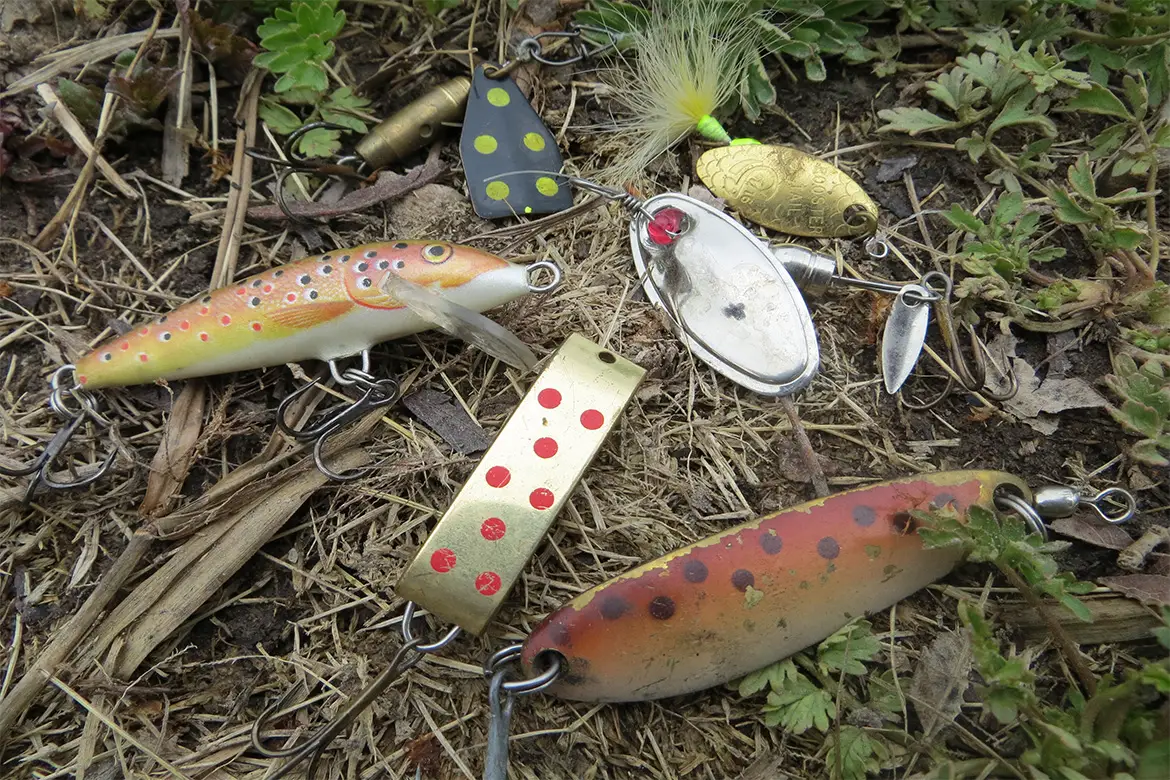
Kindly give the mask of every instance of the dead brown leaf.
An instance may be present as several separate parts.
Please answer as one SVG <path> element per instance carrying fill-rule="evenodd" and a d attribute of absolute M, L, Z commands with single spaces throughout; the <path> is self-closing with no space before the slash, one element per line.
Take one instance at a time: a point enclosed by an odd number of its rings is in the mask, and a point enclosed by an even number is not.
<path fill-rule="evenodd" d="M 1118 526 L 1098 521 L 1096 522 L 1076 517 L 1053 520 L 1049 525 L 1051 529 L 1062 535 L 1099 547 L 1112 550 L 1122 550 L 1131 545 L 1133 540 L 1126 531 Z"/>
<path fill-rule="evenodd" d="M 1098 583 L 1144 604 L 1155 606 L 1170 606 L 1170 577 L 1160 575 L 1140 574 L 1133 574 L 1099 578 Z"/>
<path fill-rule="evenodd" d="M 954 720 L 960 712 L 970 673 L 973 667 L 973 655 L 970 637 L 966 631 L 943 633 L 922 653 L 914 673 L 909 692 L 909 697 L 917 712 L 926 736 L 930 737 Z"/>

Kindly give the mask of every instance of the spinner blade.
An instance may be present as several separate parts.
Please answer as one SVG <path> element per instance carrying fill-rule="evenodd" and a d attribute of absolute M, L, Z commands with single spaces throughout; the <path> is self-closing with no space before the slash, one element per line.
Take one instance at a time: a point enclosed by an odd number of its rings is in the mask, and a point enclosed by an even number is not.
<path fill-rule="evenodd" d="M 482 64 L 475 71 L 468 100 L 460 144 L 460 151 L 473 207 L 478 216 L 485 219 L 555 213 L 572 207 L 572 192 L 554 176 L 538 173 L 516 173 L 522 171 L 560 172 L 563 160 L 554 137 L 510 77 L 491 78 Z"/>

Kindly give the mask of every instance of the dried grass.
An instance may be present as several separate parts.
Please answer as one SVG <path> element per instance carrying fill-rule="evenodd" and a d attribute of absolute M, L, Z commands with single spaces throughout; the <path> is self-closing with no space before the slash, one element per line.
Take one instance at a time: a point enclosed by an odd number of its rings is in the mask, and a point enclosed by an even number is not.
<path fill-rule="evenodd" d="M 326 484 L 297 447 L 270 433 L 276 402 L 293 387 L 284 368 L 208 380 L 206 405 L 184 415 L 188 389 L 144 386 L 102 393 L 123 453 L 113 474 L 90 490 L 43 497 L 27 509 L 7 486 L 0 500 L 1 580 L 15 597 L 4 605 L 0 718 L 5 777 L 92 777 L 261 778 L 274 762 L 248 751 L 251 720 L 295 683 L 326 690 L 301 698 L 271 733 L 277 743 L 299 739 L 342 705 L 334 690 L 350 696 L 377 675 L 397 648 L 401 607 L 391 586 L 474 465 L 396 407 L 339 443 L 363 445 L 343 457 L 376 465 L 372 475 L 353 485 Z M 750 517 L 813 495 L 782 404 L 737 389 L 687 354 L 644 300 L 631 273 L 624 214 L 606 206 L 520 240 L 501 234 L 479 240 L 487 249 L 554 256 L 568 279 L 555 295 L 517 302 L 496 316 L 541 354 L 553 352 L 568 333 L 579 332 L 646 367 L 649 376 L 486 638 L 465 637 L 408 673 L 326 754 L 322 778 L 478 777 L 486 738 L 486 692 L 479 666 L 491 651 L 522 638 L 542 616 L 573 595 L 631 566 Z M 485 232 L 470 213 L 428 213 L 426 188 L 407 197 L 416 207 L 378 207 L 298 235 L 245 222 L 224 184 L 210 186 L 198 168 L 185 190 L 141 173 L 129 177 L 145 196 L 131 204 L 94 182 L 80 208 L 94 219 L 69 219 L 46 254 L 14 236 L 3 239 L 14 293 L 0 308 L 2 457 L 21 461 L 57 427 L 45 406 L 47 374 L 115 329 L 170 308 L 213 280 L 206 249 L 220 237 L 240 275 L 291 258 L 308 240 L 341 246 L 411 234 L 462 239 Z M 821 775 L 818 738 L 791 738 L 762 724 L 758 702 L 743 702 L 731 691 L 715 690 L 677 700 L 626 706 L 590 706 L 536 695 L 519 702 L 513 724 L 512 765 L 515 778 L 752 778 Z M 837 488 L 918 470 L 968 465 L 942 417 L 913 431 L 880 393 L 872 353 L 862 336 L 875 319 L 869 294 L 849 292 L 816 303 L 824 369 L 798 403 L 803 424 Z M 499 429 L 530 381 L 463 345 L 428 334 L 379 348 L 375 371 L 453 394 L 490 433 Z M 905 666 L 937 631 L 955 591 L 940 587 L 891 612 L 886 636 Z M 570 138 L 592 86 L 573 83 L 544 118 Z M 921 272 L 946 255 L 911 228 L 899 260 Z M 978 756 L 994 750 L 1005 735 L 967 732 L 956 738 Z M 100 461 L 101 439 L 78 437 L 77 462 Z M 824 243 L 850 267 L 866 262 L 854 244 Z M 848 170 L 869 148 L 863 145 L 825 154 Z M 271 177 L 261 170 L 241 187 L 257 202 Z M 234 178 L 243 176 L 242 133 L 234 140 Z M 687 181 L 663 180 L 660 187 L 686 189 Z M 146 483 L 160 480 L 145 508 Z"/>

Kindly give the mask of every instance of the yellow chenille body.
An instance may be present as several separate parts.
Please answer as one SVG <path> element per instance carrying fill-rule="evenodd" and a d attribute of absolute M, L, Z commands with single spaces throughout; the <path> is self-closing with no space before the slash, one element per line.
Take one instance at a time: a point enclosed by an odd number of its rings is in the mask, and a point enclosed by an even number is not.
<path fill-rule="evenodd" d="M 403 241 L 364 245 L 310 257 L 253 276 L 209 294 L 125 335 L 107 341 L 75 363 L 78 380 L 85 388 L 120 386 L 252 369 L 309 359 L 327 360 L 352 355 L 381 342 L 423 331 L 433 326 L 383 291 L 383 282 L 391 272 L 413 283 L 437 290 L 457 304 L 480 312 L 499 306 L 529 291 L 525 268 L 474 248 L 438 242 Z"/>

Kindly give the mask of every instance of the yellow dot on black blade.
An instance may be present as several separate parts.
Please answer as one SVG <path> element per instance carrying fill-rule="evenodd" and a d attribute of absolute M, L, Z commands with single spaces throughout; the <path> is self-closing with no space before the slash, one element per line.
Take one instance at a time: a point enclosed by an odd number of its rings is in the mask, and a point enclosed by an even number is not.
<path fill-rule="evenodd" d="M 538 177 L 535 182 L 536 189 L 543 195 L 550 197 L 555 196 L 559 191 L 559 187 L 555 181 L 548 177 Z"/>
<path fill-rule="evenodd" d="M 510 193 L 510 188 L 505 182 L 499 181 L 492 181 L 485 187 L 485 192 L 489 198 L 497 201 L 506 199 Z"/>
<path fill-rule="evenodd" d="M 507 106 L 510 102 L 510 97 L 507 91 L 502 88 L 494 87 L 487 91 L 487 100 L 493 105 L 499 107 Z"/>
<path fill-rule="evenodd" d="M 474 143 L 474 148 L 479 152 L 483 154 L 492 154 L 498 147 L 498 142 L 492 135 L 480 135 L 475 138 Z"/>
<path fill-rule="evenodd" d="M 523 143 L 530 150 L 539 152 L 543 150 L 546 146 L 544 137 L 535 132 L 529 132 L 524 136 Z"/>

